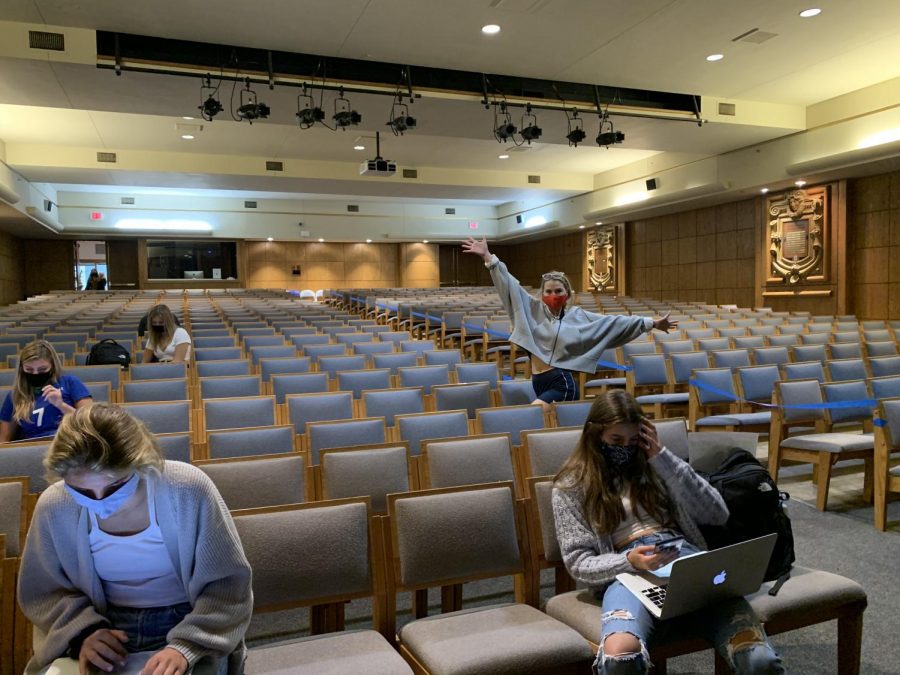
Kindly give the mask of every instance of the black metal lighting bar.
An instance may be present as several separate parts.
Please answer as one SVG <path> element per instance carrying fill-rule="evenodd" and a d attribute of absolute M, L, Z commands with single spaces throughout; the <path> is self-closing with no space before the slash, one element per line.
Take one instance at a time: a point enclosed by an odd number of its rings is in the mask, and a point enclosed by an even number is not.
<path fill-rule="evenodd" d="M 487 96 L 507 99 L 507 106 L 524 107 L 530 101 L 532 108 L 554 110 L 578 108 L 585 112 L 594 108 L 597 98 L 611 102 L 614 108 L 636 109 L 623 111 L 617 110 L 615 114 L 678 121 L 701 121 L 696 95 L 549 80 L 381 62 L 168 39 L 97 30 L 98 68 L 200 77 L 210 73 L 217 79 L 244 81 L 248 76 L 252 81 L 270 85 L 297 86 L 304 84 L 324 89 L 395 96 L 399 85 L 413 95 L 413 81 L 417 90 L 468 94 L 488 104 Z"/>

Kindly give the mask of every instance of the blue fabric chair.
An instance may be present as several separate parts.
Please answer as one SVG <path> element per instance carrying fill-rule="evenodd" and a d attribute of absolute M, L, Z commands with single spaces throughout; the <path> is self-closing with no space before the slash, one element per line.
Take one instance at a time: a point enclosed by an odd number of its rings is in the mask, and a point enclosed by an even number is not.
<path fill-rule="evenodd" d="M 545 421 L 542 407 L 535 405 L 518 405 L 486 409 L 476 410 L 475 429 L 478 434 L 509 433 L 513 445 L 521 445 L 521 432 L 524 430 L 541 429 L 545 428 Z"/>
<path fill-rule="evenodd" d="M 416 456 L 420 454 L 420 445 L 422 440 L 428 439 L 461 437 L 469 435 L 469 425 L 467 413 L 463 410 L 428 413 L 396 415 L 395 422 L 401 440 L 408 441 L 412 455 Z"/>
<path fill-rule="evenodd" d="M 387 426 L 391 427 L 395 426 L 395 416 L 417 413 L 421 413 L 425 411 L 422 387 L 412 387 L 410 388 L 402 388 L 362 391 L 362 411 L 366 417 L 377 417 L 384 418 Z"/>

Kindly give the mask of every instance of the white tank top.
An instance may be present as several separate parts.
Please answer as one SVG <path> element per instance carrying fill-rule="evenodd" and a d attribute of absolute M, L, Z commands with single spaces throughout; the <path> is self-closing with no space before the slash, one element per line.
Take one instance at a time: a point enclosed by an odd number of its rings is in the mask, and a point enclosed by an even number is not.
<path fill-rule="evenodd" d="M 622 504 L 625 512 L 625 516 L 612 535 L 614 548 L 618 550 L 634 539 L 636 536 L 662 530 L 664 527 L 638 505 L 633 504 L 629 495 L 622 495 Z"/>
<path fill-rule="evenodd" d="M 147 497 L 149 509 L 149 526 L 141 532 L 131 535 L 120 536 L 107 533 L 101 530 L 95 514 L 91 513 L 90 547 L 96 573 L 100 579 L 108 602 L 118 606 L 140 608 L 170 606 L 188 601 L 184 588 L 176 573 L 158 523 L 151 484 L 147 481 Z"/>

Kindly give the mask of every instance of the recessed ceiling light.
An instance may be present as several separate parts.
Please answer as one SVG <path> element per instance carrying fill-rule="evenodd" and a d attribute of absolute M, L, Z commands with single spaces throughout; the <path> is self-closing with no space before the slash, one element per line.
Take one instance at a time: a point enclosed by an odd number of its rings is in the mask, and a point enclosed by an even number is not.
<path fill-rule="evenodd" d="M 768 193 L 769 189 L 770 188 L 765 187 L 760 190 L 760 191 L 763 195 L 764 194 Z"/>
<path fill-rule="evenodd" d="M 484 25 L 481 29 L 481 33 L 488 35 L 494 35 L 500 32 L 501 29 L 499 25 L 493 24 Z"/>
<path fill-rule="evenodd" d="M 710 62 L 714 62 L 722 60 L 724 57 L 724 55 L 719 53 L 714 53 L 716 54 L 711 54 L 706 57 L 706 60 Z"/>
<path fill-rule="evenodd" d="M 323 242 L 326 240 L 323 238 L 318 238 L 318 242 L 322 243 Z"/>
<path fill-rule="evenodd" d="M 181 138 L 185 140 L 192 140 L 196 137 L 194 135 L 190 134 L 185 134 L 181 135 Z"/>
<path fill-rule="evenodd" d="M 580 225 L 578 229 L 582 230 L 585 229 L 585 225 Z"/>
<path fill-rule="evenodd" d="M 806 185 L 806 181 L 804 180 L 798 180 L 796 181 L 795 182 L 795 186 L 800 187 Z"/>
<path fill-rule="evenodd" d="M 810 8 L 804 10 L 799 13 L 799 16 L 803 18 L 809 18 L 814 17 L 820 14 L 822 10 L 819 8 Z"/>
<path fill-rule="evenodd" d="M 595 225 L 601 225 L 603 224 L 602 221 L 597 221 L 596 220 Z"/>
<path fill-rule="evenodd" d="M 429 242 L 429 240 L 427 239 L 425 239 L 421 242 L 424 244 L 430 243 Z"/>
<path fill-rule="evenodd" d="M 372 239 L 368 238 L 366 239 L 366 243 L 372 243 Z"/>
<path fill-rule="evenodd" d="M 360 144 L 358 144 L 353 146 L 353 149 L 357 151 L 361 151 L 365 150 L 365 146 Z"/>
<path fill-rule="evenodd" d="M 182 116 L 182 119 L 187 120 L 191 120 L 195 119 L 194 117 L 190 116 Z"/>
<path fill-rule="evenodd" d="M 510 158 L 508 154 L 500 154 L 502 155 L 498 155 L 498 159 L 503 160 Z"/>
<path fill-rule="evenodd" d="M 267 241 L 270 242 L 274 241 L 274 238 L 272 237 L 267 237 Z"/>

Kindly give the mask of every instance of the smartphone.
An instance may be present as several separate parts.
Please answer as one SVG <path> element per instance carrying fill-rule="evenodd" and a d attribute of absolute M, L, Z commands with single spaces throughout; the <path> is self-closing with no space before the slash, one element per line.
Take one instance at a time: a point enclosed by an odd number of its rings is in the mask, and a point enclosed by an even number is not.
<path fill-rule="evenodd" d="M 681 549 L 684 542 L 684 537 L 678 536 L 659 541 L 655 546 L 654 552 L 658 553 L 663 552 L 680 552 Z"/>

